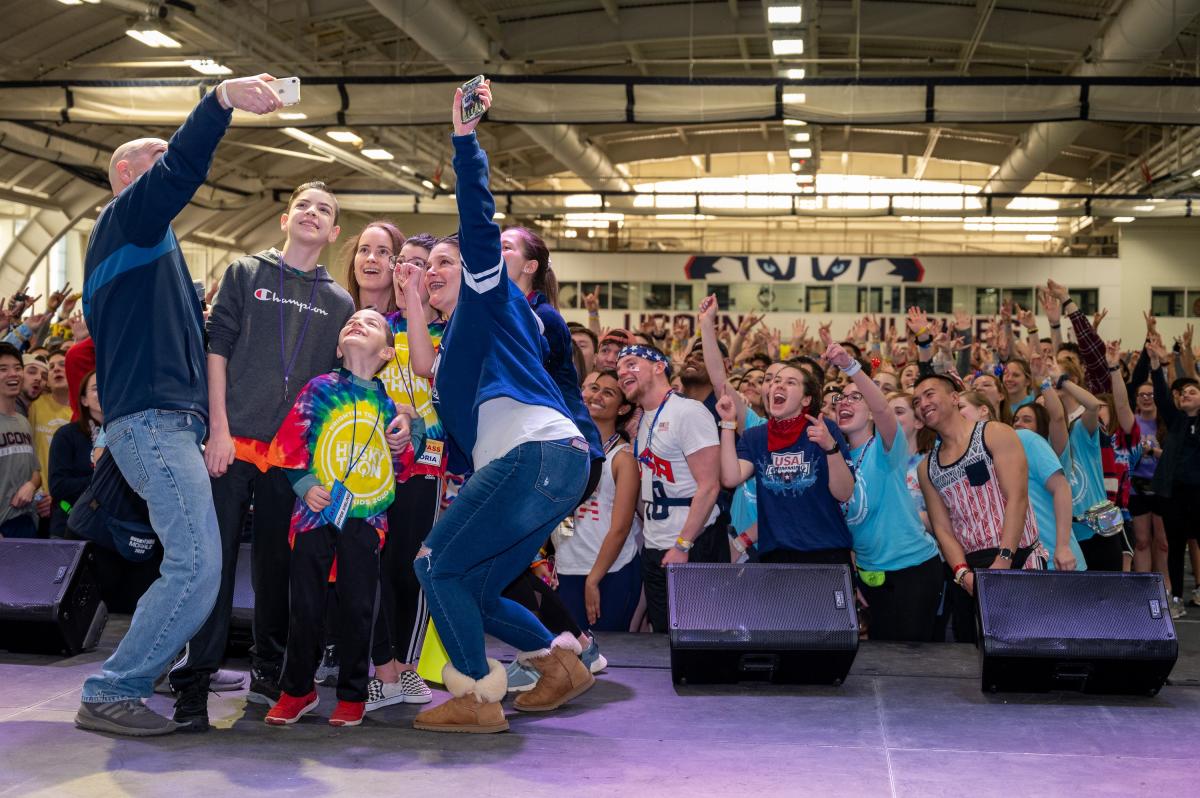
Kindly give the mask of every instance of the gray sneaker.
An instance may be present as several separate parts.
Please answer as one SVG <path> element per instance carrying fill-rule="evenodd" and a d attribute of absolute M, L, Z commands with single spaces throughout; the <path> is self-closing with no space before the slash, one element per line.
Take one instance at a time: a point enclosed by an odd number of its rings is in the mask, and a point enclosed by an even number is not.
<path fill-rule="evenodd" d="M 541 675 L 536 669 L 517 660 L 513 660 L 506 668 L 507 682 L 507 692 L 524 692 L 532 690 L 536 686 Z"/>
<path fill-rule="evenodd" d="M 173 721 L 154 712 L 138 699 L 127 699 L 119 701 L 98 703 L 82 702 L 75 718 L 75 725 L 82 729 L 138 737 L 165 735 L 174 732 L 179 727 Z"/>

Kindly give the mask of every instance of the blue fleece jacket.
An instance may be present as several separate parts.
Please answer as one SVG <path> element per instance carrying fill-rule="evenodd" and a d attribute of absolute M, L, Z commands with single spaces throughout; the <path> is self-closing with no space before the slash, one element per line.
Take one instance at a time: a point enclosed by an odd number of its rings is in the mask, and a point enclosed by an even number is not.
<path fill-rule="evenodd" d="M 550 354 L 537 317 L 519 288 L 508 278 L 501 252 L 500 230 L 493 220 L 495 205 L 488 186 L 488 160 L 473 134 L 452 137 L 455 154 L 453 164 L 457 177 L 456 196 L 460 220 L 459 233 L 463 267 L 459 299 L 441 341 L 434 383 L 434 398 L 449 441 L 449 469 L 453 474 L 474 470 L 470 459 L 477 435 L 479 406 L 488 400 L 505 397 L 529 405 L 550 407 L 568 418 L 573 418 L 556 383 L 542 365 Z"/>
<path fill-rule="evenodd" d="M 574 365 L 571 334 L 564 319 L 543 294 L 536 292 L 529 299 L 530 305 L 542 324 L 544 337 L 549 345 L 549 354 L 543 364 L 562 394 L 564 402 L 570 411 L 570 417 L 589 442 L 591 460 L 605 459 L 598 431 L 582 399 L 578 374 Z"/>
<path fill-rule="evenodd" d="M 210 91 L 171 138 L 164 156 L 102 209 L 89 239 L 84 266 L 83 314 L 95 343 L 99 395 L 108 421 L 149 409 L 193 411 L 207 419 L 208 407 L 202 308 L 171 224 L 206 179 L 216 149 L 232 118 Z"/>

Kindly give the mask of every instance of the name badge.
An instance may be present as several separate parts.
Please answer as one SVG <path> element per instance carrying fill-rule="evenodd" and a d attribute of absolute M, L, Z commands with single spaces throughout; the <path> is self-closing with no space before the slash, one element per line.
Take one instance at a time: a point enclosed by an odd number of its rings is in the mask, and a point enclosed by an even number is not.
<path fill-rule="evenodd" d="M 341 531 L 353 503 L 355 497 L 345 486 L 341 481 L 335 481 L 331 489 L 331 501 L 329 506 L 322 511 L 321 516 L 324 521 Z"/>
<path fill-rule="evenodd" d="M 417 461 L 417 464 L 436 468 L 440 468 L 442 463 L 444 447 L 444 442 L 435 440 L 426 440 L 424 451 L 421 456 Z"/>

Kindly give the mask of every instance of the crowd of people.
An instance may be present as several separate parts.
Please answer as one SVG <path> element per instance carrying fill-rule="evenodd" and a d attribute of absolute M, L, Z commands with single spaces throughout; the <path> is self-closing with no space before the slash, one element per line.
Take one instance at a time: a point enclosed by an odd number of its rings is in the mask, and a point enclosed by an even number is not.
<path fill-rule="evenodd" d="M 0 415 L 9 441 L 0 460 L 0 535 L 74 537 L 68 518 L 105 456 L 144 501 L 158 542 L 153 557 L 130 558 L 98 545 L 106 601 L 134 614 L 127 636 L 85 687 L 76 722 L 81 728 L 136 735 L 208 730 L 208 693 L 245 687 L 242 675 L 220 669 L 230 626 L 237 559 L 248 528 L 255 600 L 249 699 L 267 705 L 267 724 L 292 724 L 317 706 L 316 682 L 336 684 L 335 726 L 356 726 L 368 712 L 397 703 L 429 704 L 433 693 L 416 668 L 431 617 L 449 662 L 440 676 L 452 699 L 415 716 L 416 729 L 487 733 L 508 729 L 501 702 L 512 691 L 518 711 L 552 711 L 587 690 L 606 665 L 596 633 L 668 630 L 667 566 L 685 562 L 838 563 L 853 567 L 864 638 L 907 641 L 974 640 L 974 571 L 983 567 L 1160 571 L 1169 584 L 1172 617 L 1184 615 L 1184 557 L 1200 558 L 1189 517 L 1200 498 L 1200 392 L 1190 328 L 1172 350 L 1147 313 L 1144 345 L 1131 351 L 1103 338 L 1061 284 L 1048 280 L 1039 293 L 1050 334 L 1042 336 L 1033 310 L 1006 303 L 996 319 L 934 318 L 914 307 L 897 323 L 866 316 L 837 337 L 827 321 L 813 335 L 797 320 L 790 341 L 748 316 L 734 334 L 719 329 L 715 295 L 698 307 L 696 331 L 649 321 L 639 330 L 601 329 L 594 296 L 585 297 L 589 324 L 564 322 L 550 253 L 535 231 L 496 226 L 486 158 L 456 96 L 452 109 L 459 234 L 409 234 L 381 219 L 343 237 L 336 194 L 321 181 L 298 185 L 280 214 L 281 245 L 230 263 L 208 305 L 192 284 L 170 224 L 202 182 L 234 108 L 268 114 L 279 102 L 262 77 L 226 81 L 204 98 L 169 143 L 145 138 L 117 148 L 109 171 L 115 199 L 101 212 L 87 250 L 82 314 L 69 287 L 50 296 L 43 313 L 27 315 L 38 298 L 19 294 L 3 308 L 9 333 L 0 347 Z M 173 719 L 155 714 L 143 702 L 157 684 L 176 695 Z M 520 652 L 508 667 L 486 655 L 485 632 Z M 317 260 L 329 245 L 342 246 L 341 282 Z"/>

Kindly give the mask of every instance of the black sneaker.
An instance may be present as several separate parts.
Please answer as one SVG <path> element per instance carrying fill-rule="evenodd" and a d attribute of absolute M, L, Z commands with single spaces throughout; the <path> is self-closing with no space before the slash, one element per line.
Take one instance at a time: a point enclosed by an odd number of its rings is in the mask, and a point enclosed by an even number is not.
<path fill-rule="evenodd" d="M 319 685 L 330 686 L 336 686 L 339 673 L 339 660 L 335 643 L 325 646 L 322 659 L 314 677 L 314 682 Z"/>
<path fill-rule="evenodd" d="M 173 719 L 178 726 L 178 731 L 198 733 L 208 731 L 209 727 L 208 709 L 207 704 L 210 680 L 208 675 L 198 674 L 191 684 L 181 690 L 175 702 L 175 707 Z"/>
<path fill-rule="evenodd" d="M 248 701 L 273 707 L 281 695 L 281 690 L 278 684 L 278 673 L 251 668 L 251 681 L 247 697 Z"/>

